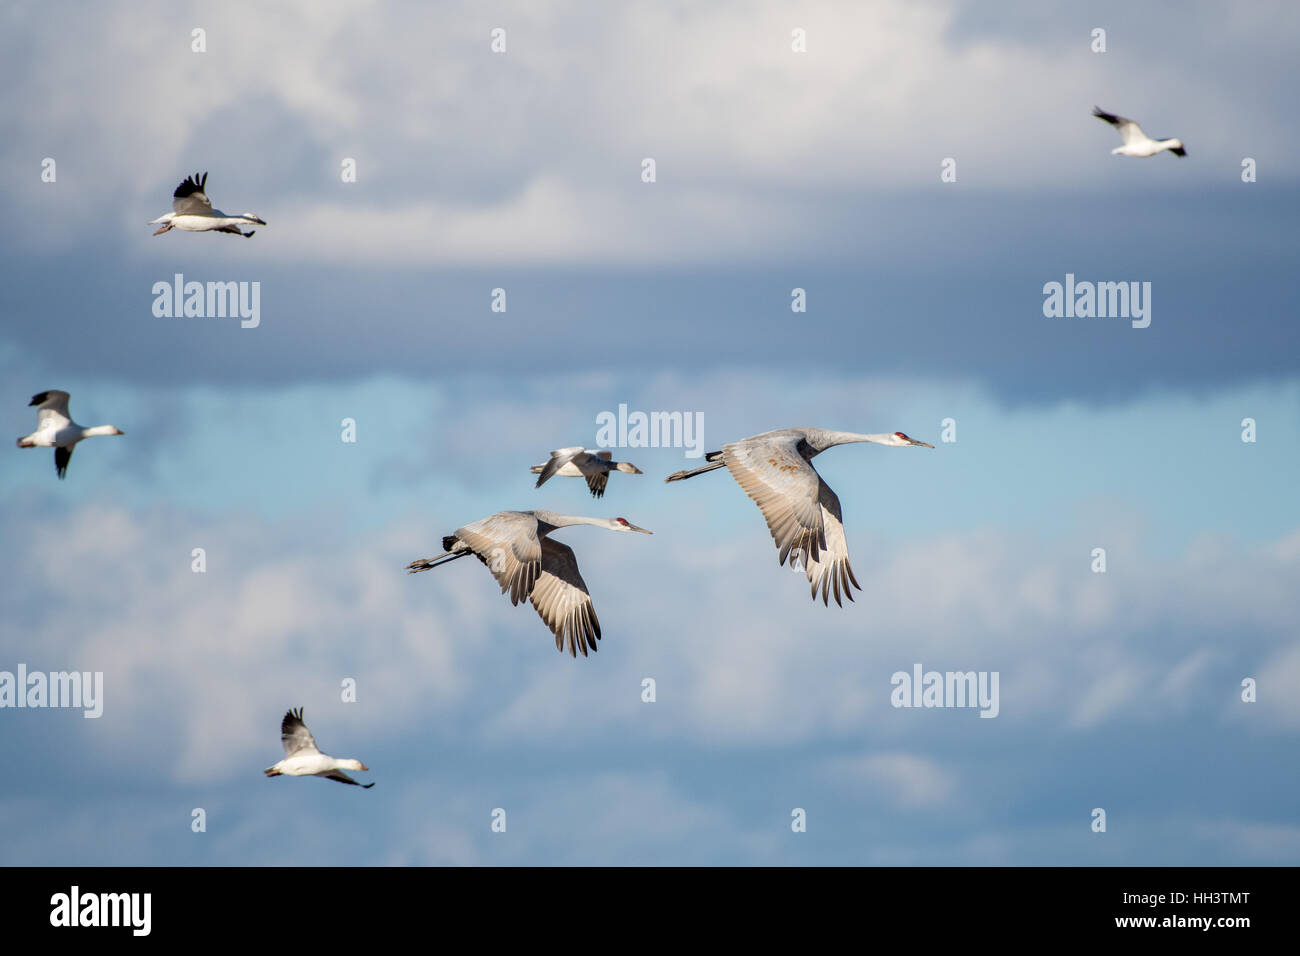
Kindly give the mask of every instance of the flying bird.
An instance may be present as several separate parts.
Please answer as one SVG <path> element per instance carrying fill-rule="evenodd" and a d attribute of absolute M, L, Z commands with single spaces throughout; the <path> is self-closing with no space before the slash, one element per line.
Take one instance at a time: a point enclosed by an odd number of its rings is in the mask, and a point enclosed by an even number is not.
<path fill-rule="evenodd" d="M 614 462 L 610 451 L 591 452 L 580 445 L 551 451 L 550 461 L 532 467 L 531 473 L 540 475 L 534 487 L 539 487 L 555 474 L 564 477 L 583 477 L 595 498 L 603 497 L 610 472 L 617 471 L 632 474 L 642 474 L 640 469 L 628 462 Z"/>
<path fill-rule="evenodd" d="M 1186 151 L 1181 140 L 1177 138 L 1158 140 L 1148 137 L 1136 121 L 1105 112 L 1098 107 L 1094 107 L 1092 115 L 1114 126 L 1123 140 L 1123 145 L 1112 150 L 1111 154 L 1139 157 L 1150 157 L 1166 149 L 1180 158 L 1186 156 Z"/>
<path fill-rule="evenodd" d="M 35 395 L 28 404 L 38 408 L 38 426 L 35 432 L 16 441 L 19 448 L 43 447 L 54 447 L 56 471 L 59 479 L 65 478 L 70 458 L 76 444 L 88 437 L 121 435 L 125 433 L 113 425 L 103 425 L 86 428 L 71 421 L 68 409 L 69 393 L 57 390 L 51 390 Z"/>
<path fill-rule="evenodd" d="M 265 225 L 265 221 L 253 214 L 246 212 L 237 216 L 230 216 L 214 207 L 204 191 L 207 177 L 207 172 L 191 176 L 179 184 L 173 195 L 173 211 L 153 220 L 148 224 L 162 224 L 153 235 L 157 236 L 175 228 L 191 232 L 216 231 L 251 237 L 256 231 L 242 232 L 240 225 Z"/>
<path fill-rule="evenodd" d="M 665 479 L 669 482 L 682 480 L 725 466 L 763 513 L 779 552 L 779 563 L 803 561 L 814 601 L 820 588 L 825 606 L 832 590 L 838 605 L 842 606 L 841 594 L 852 600 L 851 587 L 861 588 L 854 576 L 850 564 L 839 499 L 811 465 L 811 459 L 831 447 L 848 443 L 870 442 L 893 447 L 933 445 L 912 439 L 901 432 L 882 434 L 861 434 L 803 427 L 772 431 L 724 445 L 721 451 L 707 453 L 705 460 L 711 463 L 693 470 L 679 471 Z"/>
<path fill-rule="evenodd" d="M 286 757 L 263 771 L 267 777 L 282 775 L 298 776 L 313 775 L 365 788 L 374 787 L 374 782 L 363 785 L 341 771 L 345 770 L 368 771 L 367 767 L 358 760 L 349 758 L 340 759 L 321 753 L 311 733 L 302 720 L 303 709 L 286 711 L 281 726 L 281 737 Z"/>
<path fill-rule="evenodd" d="M 503 511 L 467 525 L 441 539 L 446 554 L 435 559 L 418 559 L 407 566 L 408 573 L 418 573 L 472 554 L 487 566 L 505 594 L 508 589 L 513 606 L 528 598 L 555 637 L 557 650 L 568 649 L 573 657 L 595 651 L 602 633 L 587 586 L 580 573 L 572 548 L 547 537 L 557 529 L 574 525 L 592 525 L 620 532 L 652 533 L 621 518 L 607 519 L 562 515 L 547 511 Z"/>

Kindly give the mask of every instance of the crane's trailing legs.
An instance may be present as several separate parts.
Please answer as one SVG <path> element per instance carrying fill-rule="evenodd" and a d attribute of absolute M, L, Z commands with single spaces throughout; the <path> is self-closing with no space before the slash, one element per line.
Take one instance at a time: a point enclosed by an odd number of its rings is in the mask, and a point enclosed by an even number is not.
<path fill-rule="evenodd" d="M 669 476 L 664 480 L 668 482 L 682 480 L 723 467 L 725 463 L 722 450 L 706 453 L 705 460 L 712 463 L 696 469 L 679 471 Z"/>
<path fill-rule="evenodd" d="M 434 559 L 418 559 L 410 563 L 407 567 L 408 573 L 416 573 L 428 570 L 438 566 L 472 554 L 474 552 L 468 551 L 461 551 L 453 554 L 444 555 Z"/>

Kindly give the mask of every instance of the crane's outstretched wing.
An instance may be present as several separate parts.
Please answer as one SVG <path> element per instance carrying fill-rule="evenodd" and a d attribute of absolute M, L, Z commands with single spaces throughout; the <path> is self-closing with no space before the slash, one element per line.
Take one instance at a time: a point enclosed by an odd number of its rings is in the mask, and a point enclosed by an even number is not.
<path fill-rule="evenodd" d="M 583 454 L 586 449 L 582 446 L 573 446 L 552 451 L 550 459 L 544 465 L 534 487 L 539 487 L 551 477 L 562 467 L 570 461 Z"/>
<path fill-rule="evenodd" d="M 36 406 L 38 410 L 38 431 L 54 431 L 65 427 L 71 423 L 70 416 L 68 409 L 69 393 L 59 390 L 49 390 L 33 396 L 28 407 Z"/>
<path fill-rule="evenodd" d="M 542 572 L 531 594 L 531 600 L 539 615 L 555 635 L 557 649 L 563 651 L 566 645 L 574 658 L 580 650 L 584 657 L 597 651 L 597 642 L 601 635 L 600 627 L 588 589 L 579 571 L 574 553 L 568 546 L 547 538 L 542 540 Z"/>
<path fill-rule="evenodd" d="M 317 775 L 329 779 L 334 780 L 339 782 L 364 788 L 369 788 L 374 786 L 374 782 L 363 785 L 340 770 L 334 770 L 327 773 Z"/>
<path fill-rule="evenodd" d="M 541 572 L 542 551 L 537 534 L 537 520 L 532 515 L 519 512 L 500 512 L 458 529 L 454 536 L 469 547 L 489 569 L 504 593 L 509 589 L 512 604 L 517 605 L 531 593 Z"/>
<path fill-rule="evenodd" d="M 853 602 L 850 585 L 861 590 L 850 565 L 846 538 L 844 533 L 839 498 L 819 477 L 819 497 L 825 540 L 824 548 L 817 557 L 804 560 L 814 602 L 820 587 L 824 605 L 828 605 L 829 595 L 832 589 L 838 605 L 842 606 L 841 594 Z"/>
<path fill-rule="evenodd" d="M 1114 126 L 1121 136 L 1125 145 L 1130 145 L 1136 142 L 1145 142 L 1148 138 L 1139 125 L 1133 120 L 1103 111 L 1098 107 L 1094 107 L 1092 115 Z"/>
<path fill-rule="evenodd" d="M 287 758 L 298 754 L 319 754 L 320 752 L 312 735 L 302 720 L 303 709 L 289 710 L 285 715 L 282 721 L 282 743 Z"/>
<path fill-rule="evenodd" d="M 201 176 L 196 173 L 179 184 L 174 193 L 173 210 L 178 215 L 206 215 L 212 213 L 212 205 L 204 190 L 207 177 L 206 171 Z"/>
<path fill-rule="evenodd" d="M 780 554 L 779 563 L 784 565 L 792 549 L 798 549 L 800 557 L 806 562 L 816 561 L 826 544 L 819 490 L 821 478 L 799 451 L 800 436 L 786 436 L 774 438 L 748 439 L 723 446 L 722 457 L 729 471 L 763 513 Z"/>

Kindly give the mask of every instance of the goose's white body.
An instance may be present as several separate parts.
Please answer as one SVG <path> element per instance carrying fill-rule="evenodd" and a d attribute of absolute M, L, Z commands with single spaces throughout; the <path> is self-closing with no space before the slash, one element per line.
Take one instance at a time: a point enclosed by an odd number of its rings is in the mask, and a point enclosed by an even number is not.
<path fill-rule="evenodd" d="M 186 231 L 194 232 L 227 230 L 231 226 L 265 224 L 262 220 L 246 215 L 230 216 L 219 210 L 213 210 L 212 215 L 196 215 L 192 214 L 180 215 L 169 213 L 148 224 L 168 223 L 171 227 Z"/>
<path fill-rule="evenodd" d="M 358 760 L 350 758 L 335 758 L 320 752 L 312 735 L 303 722 L 301 709 L 287 711 L 282 721 L 282 743 L 286 754 L 286 758 L 263 770 L 267 777 L 282 775 L 297 776 L 314 775 L 365 788 L 373 787 L 373 783 L 361 785 L 342 770 L 367 771 L 367 767 Z"/>
<path fill-rule="evenodd" d="M 1093 115 L 1115 127 L 1123 141 L 1122 145 L 1111 150 L 1111 154 L 1145 158 L 1167 150 L 1181 158 L 1187 154 L 1181 139 L 1176 138 L 1159 140 L 1148 137 L 1136 121 L 1103 111 L 1098 107 L 1094 107 Z"/>
<path fill-rule="evenodd" d="M 605 450 L 593 452 L 581 446 L 574 446 L 552 451 L 550 461 L 532 467 L 531 473 L 540 475 L 534 487 L 539 487 L 554 475 L 565 477 L 581 477 L 585 479 L 593 496 L 597 498 L 603 497 L 610 472 L 617 471 L 632 474 L 641 474 L 640 469 L 628 462 L 613 462 L 611 452 Z"/>
<path fill-rule="evenodd" d="M 318 753 L 314 754 L 301 754 L 281 760 L 268 769 L 276 770 L 280 774 L 293 776 L 316 775 L 326 775 L 332 771 L 344 769 L 362 770 L 366 769 L 355 760 L 335 758 L 325 754 Z"/>
<path fill-rule="evenodd" d="M 233 216 L 213 207 L 205 192 L 207 173 L 190 176 L 175 189 L 172 211 L 148 223 L 161 226 L 153 235 L 160 235 L 173 228 L 192 232 L 217 231 L 251 237 L 255 231 L 244 232 L 239 227 L 245 225 L 266 225 L 261 218 L 251 213 L 245 213 Z"/>
<path fill-rule="evenodd" d="M 51 390 L 34 395 L 29 404 L 38 408 L 38 427 L 36 431 L 17 440 L 18 448 L 51 447 L 56 449 L 55 456 L 56 470 L 59 478 L 64 479 L 74 446 L 83 439 L 91 437 L 120 435 L 125 434 L 115 426 L 107 425 L 84 427 L 72 421 L 68 412 L 69 393 L 57 390 Z"/>

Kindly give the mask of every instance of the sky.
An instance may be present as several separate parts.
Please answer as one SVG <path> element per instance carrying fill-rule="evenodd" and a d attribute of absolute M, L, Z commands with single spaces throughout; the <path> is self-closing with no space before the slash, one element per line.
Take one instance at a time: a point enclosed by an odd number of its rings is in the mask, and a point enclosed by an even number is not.
<path fill-rule="evenodd" d="M 870 2 L 548 3 L 8 4 L 0 16 L 0 198 L 12 224 L 0 237 L 0 412 L 17 438 L 36 427 L 31 395 L 63 388 L 75 420 L 125 432 L 79 445 L 61 482 L 46 448 L 0 455 L 0 672 L 103 672 L 102 712 L 0 707 L 0 862 L 9 865 L 1294 865 L 1300 861 L 1300 644 L 1294 626 L 1300 579 L 1300 352 L 1293 297 L 1300 144 L 1291 113 L 1300 12 L 1292 4 Z M 935 449 L 846 445 L 815 461 L 842 502 L 857 601 L 825 608 L 779 558 L 759 512 L 725 471 L 666 485 L 667 474 L 702 463 L 684 447 L 611 448 L 645 474 L 614 474 L 603 500 L 564 477 L 535 490 L 529 468 L 560 446 L 596 444 L 598 417 L 621 408 L 700 416 L 704 449 L 790 425 L 913 435 Z M 654 536 L 566 528 L 603 626 L 597 655 L 563 656 L 531 607 L 514 608 L 473 561 L 409 577 L 406 563 L 441 553 L 441 537 L 492 512 L 535 508 L 632 521 Z M 279 720 L 297 706 L 325 752 L 362 759 L 371 790 L 260 773 L 281 757 Z M 998 675 L 997 717 L 970 707 L 894 707 L 894 675 L 916 668 Z M 179 180 L 199 170 L 216 207 L 263 217 L 253 238 L 152 231 Z M 258 319 L 157 315 L 155 284 L 181 281 L 258 283 Z M 1145 288 L 1150 321 L 1046 316 L 1044 286 L 1068 280 Z M 1119 158 L 1115 131 L 1088 115 L 1095 104 L 1186 143 L 1187 157 Z"/>

